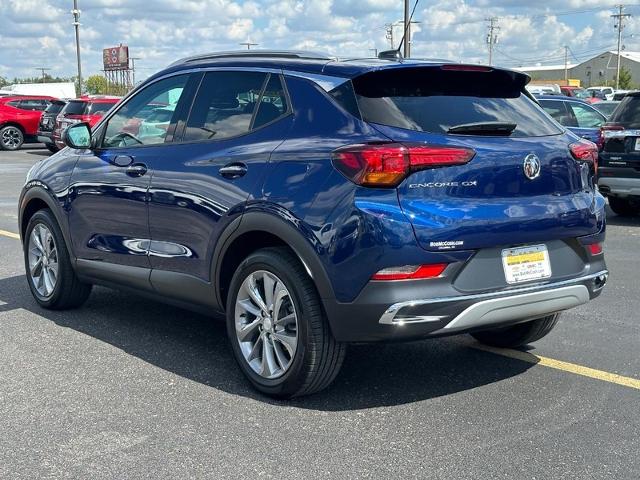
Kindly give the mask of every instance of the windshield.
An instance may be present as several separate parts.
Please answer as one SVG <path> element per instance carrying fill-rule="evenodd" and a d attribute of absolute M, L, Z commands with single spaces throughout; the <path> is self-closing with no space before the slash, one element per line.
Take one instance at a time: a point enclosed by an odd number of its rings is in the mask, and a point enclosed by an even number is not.
<path fill-rule="evenodd" d="M 523 80 L 509 72 L 499 70 L 481 71 L 465 71 L 419 67 L 413 68 L 391 69 L 368 73 L 354 79 L 353 86 L 358 107 L 363 119 L 370 122 L 412 130 L 436 133 L 446 133 L 454 127 L 472 124 L 516 124 L 510 134 L 515 137 L 527 137 L 552 135 L 562 133 L 538 105 L 523 92 Z M 486 134 L 504 135 L 504 130 L 496 131 L 486 128 Z"/>

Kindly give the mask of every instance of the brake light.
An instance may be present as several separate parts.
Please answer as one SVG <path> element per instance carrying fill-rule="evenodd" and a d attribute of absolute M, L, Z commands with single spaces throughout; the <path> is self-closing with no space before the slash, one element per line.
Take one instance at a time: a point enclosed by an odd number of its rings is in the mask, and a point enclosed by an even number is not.
<path fill-rule="evenodd" d="M 439 264 L 417 265 L 408 265 L 383 269 L 372 276 L 372 280 L 401 280 L 437 278 L 444 272 L 448 264 L 444 263 Z"/>
<path fill-rule="evenodd" d="M 452 71 L 464 71 L 471 72 L 469 71 L 480 72 L 492 72 L 493 68 L 485 66 L 479 65 L 454 64 L 453 64 L 448 64 L 450 65 L 446 65 L 440 66 L 441 70 Z"/>
<path fill-rule="evenodd" d="M 395 187 L 405 179 L 410 173 L 423 169 L 465 164 L 469 162 L 476 153 L 472 150 L 467 148 L 430 145 L 406 145 L 395 143 L 387 144 L 366 144 L 346 146 L 335 150 L 332 154 L 332 162 L 335 168 L 356 184 L 371 187 Z"/>
<path fill-rule="evenodd" d="M 604 143 L 606 139 L 617 137 L 624 137 L 624 133 L 625 128 L 620 125 L 610 124 L 606 124 L 601 127 L 600 132 Z"/>
<path fill-rule="evenodd" d="M 597 173 L 598 165 L 598 148 L 596 144 L 587 140 L 582 139 L 580 141 L 570 145 L 570 151 L 575 160 L 592 165 L 595 173 Z"/>
<path fill-rule="evenodd" d="M 603 253 L 603 244 L 601 243 L 596 243 L 592 244 L 586 245 L 591 255 L 599 255 Z"/>

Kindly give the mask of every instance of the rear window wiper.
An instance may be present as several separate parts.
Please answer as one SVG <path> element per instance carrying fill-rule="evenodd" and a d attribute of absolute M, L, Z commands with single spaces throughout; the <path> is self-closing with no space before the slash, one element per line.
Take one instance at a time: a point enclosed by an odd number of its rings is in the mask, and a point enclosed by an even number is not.
<path fill-rule="evenodd" d="M 474 135 L 499 135 L 508 136 L 517 128 L 517 124 L 504 122 L 474 122 L 476 123 L 462 124 L 453 126 L 448 129 L 446 133 L 452 133 Z"/>

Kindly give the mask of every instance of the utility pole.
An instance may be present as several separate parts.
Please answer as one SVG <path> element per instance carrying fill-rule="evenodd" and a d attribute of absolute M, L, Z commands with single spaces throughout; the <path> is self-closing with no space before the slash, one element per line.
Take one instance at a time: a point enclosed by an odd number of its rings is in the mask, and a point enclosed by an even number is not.
<path fill-rule="evenodd" d="M 564 74 L 566 85 L 568 85 L 568 53 L 569 47 L 565 45 L 564 47 L 565 51 L 564 62 Z"/>
<path fill-rule="evenodd" d="M 493 57 L 493 51 L 498 39 L 497 33 L 501 28 L 497 26 L 498 18 L 496 17 L 491 17 L 486 20 L 489 22 L 488 29 L 487 41 L 489 52 L 489 65 L 492 65 Z"/>
<path fill-rule="evenodd" d="M 260 45 L 257 43 L 253 43 L 248 39 L 246 40 L 248 41 L 239 43 L 239 45 L 246 46 L 248 51 L 249 49 L 250 51 L 251 46 L 256 46 Z"/>
<path fill-rule="evenodd" d="M 51 70 L 51 68 L 41 67 L 39 67 L 35 69 L 38 70 L 40 70 L 42 73 L 42 83 L 45 83 L 46 81 L 45 71 Z"/>
<path fill-rule="evenodd" d="M 614 28 L 616 28 L 618 33 L 617 46 L 617 60 L 616 89 L 619 89 L 619 82 L 621 63 L 621 50 L 622 32 L 624 28 L 624 19 L 631 17 L 631 14 L 623 14 L 624 5 L 620 4 L 621 5 L 617 5 L 618 10 L 618 14 L 611 15 L 611 17 L 616 19 L 617 23 L 616 23 Z"/>
<path fill-rule="evenodd" d="M 378 54 L 378 50 L 375 46 L 374 48 L 370 48 L 369 51 L 373 51 L 374 53 L 374 55 L 377 59 Z"/>
<path fill-rule="evenodd" d="M 73 23 L 75 30 L 76 49 L 77 63 L 78 81 L 79 95 L 81 96 L 83 92 L 82 83 L 81 56 L 80 49 L 80 45 L 79 30 L 80 24 L 79 19 L 81 11 L 78 8 L 78 4 L 77 0 L 74 0 L 74 7 L 71 12 L 74 18 L 74 22 Z"/>
<path fill-rule="evenodd" d="M 385 24 L 385 30 L 386 32 L 385 37 L 390 43 L 390 47 L 392 50 L 395 49 L 394 42 L 394 26 L 396 26 L 392 23 L 388 23 L 390 24 Z"/>
<path fill-rule="evenodd" d="M 135 61 L 140 59 L 140 57 L 130 57 L 131 62 L 132 66 L 131 68 L 132 72 L 132 85 L 135 89 L 136 84 L 135 79 Z"/>
<path fill-rule="evenodd" d="M 404 43 L 404 53 L 403 51 L 404 58 L 410 58 L 411 51 L 410 47 L 411 31 L 411 25 L 410 16 L 411 12 L 410 7 L 410 0 L 404 0 L 404 24 L 403 26 L 404 30 L 403 35 L 405 40 Z"/>

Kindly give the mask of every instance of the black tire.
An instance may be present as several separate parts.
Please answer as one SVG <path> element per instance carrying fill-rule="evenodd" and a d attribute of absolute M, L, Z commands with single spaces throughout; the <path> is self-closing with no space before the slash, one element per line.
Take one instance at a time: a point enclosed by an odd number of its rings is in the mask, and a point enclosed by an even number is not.
<path fill-rule="evenodd" d="M 36 212 L 29 220 L 23 240 L 23 246 L 26 276 L 29 287 L 37 303 L 44 308 L 58 310 L 77 308 L 85 303 L 91 292 L 92 285 L 81 282 L 77 277 L 73 269 L 69 253 L 61 231 L 54 216 L 50 210 L 44 209 Z M 38 224 L 42 224 L 48 228 L 52 235 L 57 252 L 58 270 L 55 286 L 51 294 L 47 296 L 40 295 L 29 272 L 29 256 L 28 252 L 30 236 L 33 230 Z"/>
<path fill-rule="evenodd" d="M 634 207 L 636 206 L 629 200 L 615 197 L 608 197 L 609 206 L 613 212 L 620 216 L 632 216 L 638 213 L 638 209 Z"/>
<path fill-rule="evenodd" d="M 508 327 L 471 333 L 474 338 L 480 342 L 492 346 L 506 348 L 512 348 L 517 347 L 531 343 L 540 339 L 547 335 L 555 326 L 559 318 L 559 314 L 554 314 L 542 318 Z"/>
<path fill-rule="evenodd" d="M 296 257 L 287 248 L 275 247 L 258 250 L 246 258 L 237 269 L 230 284 L 227 302 L 227 332 L 236 359 L 242 371 L 256 389 L 263 393 L 276 398 L 288 398 L 315 393 L 325 388 L 334 380 L 342 365 L 346 350 L 346 344 L 337 342 L 333 337 L 314 284 Z M 290 293 L 297 316 L 297 347 L 289 367 L 281 377 L 273 379 L 265 378 L 254 371 L 242 353 L 235 326 L 235 307 L 240 288 L 244 280 L 252 273 L 261 270 L 270 272 L 279 278 Z"/>
<path fill-rule="evenodd" d="M 17 150 L 23 145 L 24 141 L 24 135 L 22 131 L 17 126 L 9 125 L 4 127 L 0 128 L 0 150 L 4 150 L 13 151 Z"/>
<path fill-rule="evenodd" d="M 59 148 L 53 144 L 45 144 L 46 148 L 52 153 L 57 153 L 59 150 Z"/>

